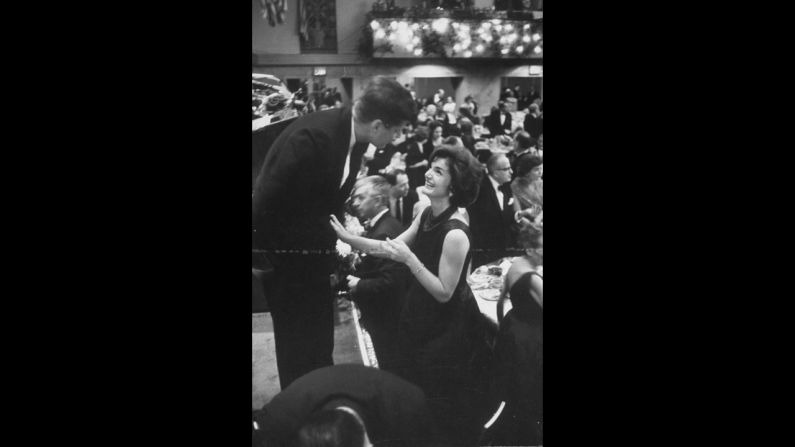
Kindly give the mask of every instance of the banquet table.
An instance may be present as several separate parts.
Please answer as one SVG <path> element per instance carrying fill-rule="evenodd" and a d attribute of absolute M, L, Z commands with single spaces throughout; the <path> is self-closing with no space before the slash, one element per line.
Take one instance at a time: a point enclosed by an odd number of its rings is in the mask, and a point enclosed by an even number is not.
<path fill-rule="evenodd" d="M 497 305 L 501 292 L 505 276 L 514 258 L 512 257 L 507 257 L 478 267 L 467 277 L 467 281 L 471 288 L 481 313 L 485 315 L 494 325 L 498 326 Z M 508 312 L 512 307 L 510 300 L 505 300 L 504 309 L 504 314 Z"/>

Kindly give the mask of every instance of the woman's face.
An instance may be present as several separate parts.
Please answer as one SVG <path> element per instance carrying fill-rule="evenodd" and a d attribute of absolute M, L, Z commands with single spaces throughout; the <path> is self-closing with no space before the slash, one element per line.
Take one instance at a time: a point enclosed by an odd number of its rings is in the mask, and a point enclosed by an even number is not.
<path fill-rule="evenodd" d="M 436 127 L 433 132 L 433 138 L 434 140 L 438 139 L 442 137 L 443 130 L 441 126 L 440 127 Z"/>
<path fill-rule="evenodd" d="M 449 197 L 450 193 L 451 174 L 450 173 L 448 160 L 444 158 L 435 158 L 428 169 L 425 174 L 425 183 L 423 192 L 429 197 L 436 197 L 438 198 Z"/>
<path fill-rule="evenodd" d="M 543 164 L 540 165 L 534 168 L 527 174 L 530 181 L 534 181 L 539 179 L 542 177 L 543 173 Z"/>

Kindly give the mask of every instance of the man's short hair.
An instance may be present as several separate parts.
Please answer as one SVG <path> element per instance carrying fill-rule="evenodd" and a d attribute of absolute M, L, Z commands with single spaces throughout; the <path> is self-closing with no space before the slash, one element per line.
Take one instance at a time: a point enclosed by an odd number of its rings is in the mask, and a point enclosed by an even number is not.
<path fill-rule="evenodd" d="M 487 169 L 489 173 L 493 173 L 497 161 L 502 157 L 508 158 L 503 154 L 499 153 L 490 156 L 486 163 Z"/>
<path fill-rule="evenodd" d="M 534 168 L 543 164 L 543 160 L 539 156 L 535 155 L 524 155 L 519 157 L 518 157 L 516 173 L 516 177 L 523 177 L 529 173 Z"/>
<path fill-rule="evenodd" d="M 462 141 L 460 137 L 451 135 L 446 138 L 442 141 L 442 144 L 450 145 L 455 147 L 464 148 L 463 142 Z"/>
<path fill-rule="evenodd" d="M 379 175 L 372 175 L 370 176 L 364 177 L 357 180 L 352 190 L 353 193 L 361 187 L 370 187 L 376 195 L 380 196 L 379 204 L 388 206 L 391 187 L 390 183 L 385 176 Z"/>
<path fill-rule="evenodd" d="M 388 128 L 401 124 L 405 121 L 414 123 L 417 115 L 415 103 L 411 96 L 410 92 L 394 80 L 381 76 L 376 76 L 372 80 L 354 106 L 354 113 L 357 121 L 368 123 L 380 119 Z"/>
<path fill-rule="evenodd" d="M 426 140 L 428 139 L 430 134 L 429 129 L 427 126 L 421 125 L 416 127 L 414 135 L 415 135 L 415 140 L 419 142 L 420 141 Z"/>

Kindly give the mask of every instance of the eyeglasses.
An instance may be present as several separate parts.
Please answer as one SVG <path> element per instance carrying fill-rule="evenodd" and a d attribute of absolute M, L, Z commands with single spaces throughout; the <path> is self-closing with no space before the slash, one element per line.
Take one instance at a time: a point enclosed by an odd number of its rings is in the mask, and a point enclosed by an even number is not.
<path fill-rule="evenodd" d="M 507 167 L 505 168 L 498 168 L 495 170 L 502 171 L 507 171 L 512 169 L 511 167 Z"/>

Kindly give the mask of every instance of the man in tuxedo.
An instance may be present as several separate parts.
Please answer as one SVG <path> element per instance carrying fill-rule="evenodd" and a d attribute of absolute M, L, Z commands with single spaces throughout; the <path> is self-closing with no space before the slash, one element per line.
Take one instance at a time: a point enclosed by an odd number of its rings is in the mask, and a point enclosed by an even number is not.
<path fill-rule="evenodd" d="M 529 113 L 525 117 L 523 125 L 525 131 L 529 133 L 536 141 L 543 131 L 543 119 L 540 114 L 540 110 L 538 104 L 533 103 L 528 106 Z"/>
<path fill-rule="evenodd" d="M 319 442 L 315 444 L 306 441 L 310 438 L 324 437 L 334 439 L 357 438 L 361 445 L 417 446 L 438 445 L 438 433 L 429 415 L 426 397 L 420 388 L 391 373 L 377 369 L 354 364 L 345 364 L 318 369 L 302 377 L 278 394 L 260 410 L 252 413 L 252 446 L 281 447 L 291 445 L 327 445 Z M 342 421 L 347 413 L 353 417 L 354 421 Z M 362 438 L 369 440 L 373 444 L 363 444 Z M 297 442 L 300 437 L 304 444 Z"/>
<path fill-rule="evenodd" d="M 491 137 L 501 135 L 510 134 L 512 129 L 512 117 L 507 109 L 507 105 L 505 101 L 499 101 L 497 108 L 492 110 L 492 112 L 486 119 L 485 125 L 489 130 Z"/>
<path fill-rule="evenodd" d="M 382 148 L 396 137 L 406 123 L 413 120 L 416 114 L 410 94 L 397 81 L 377 76 L 367 87 L 352 108 L 336 108 L 303 116 L 291 124 L 279 135 L 268 152 L 255 185 L 252 207 L 253 243 L 256 257 L 254 267 L 273 271 L 264 288 L 274 325 L 275 343 L 280 382 L 282 388 L 309 371 L 331 364 L 334 339 L 333 320 L 334 297 L 329 276 L 334 271 L 336 235 L 328 222 L 330 213 L 342 218 L 344 204 L 349 195 L 368 144 Z"/>
<path fill-rule="evenodd" d="M 357 303 L 362 312 L 361 323 L 371 336 L 380 370 L 396 371 L 398 347 L 397 342 L 398 320 L 410 274 L 405 264 L 364 254 L 355 275 L 348 275 L 348 282 L 351 300 Z M 383 176 L 376 175 L 358 179 L 352 194 L 351 206 L 358 218 L 364 222 L 366 232 L 363 237 L 380 240 L 393 239 L 402 233 L 404 228 L 398 220 L 390 214 L 388 208 L 391 186 Z"/>
<path fill-rule="evenodd" d="M 484 176 L 477 199 L 467 209 L 470 219 L 470 228 L 472 236 L 472 268 L 497 260 L 506 255 L 508 247 L 513 246 L 511 231 L 511 227 L 514 221 L 510 183 L 512 171 L 509 160 L 502 154 L 493 154 L 487 162 L 488 175 Z"/>
<path fill-rule="evenodd" d="M 512 181 L 515 176 L 517 169 L 517 164 L 519 159 L 524 156 L 534 155 L 533 147 L 536 143 L 534 139 L 525 131 L 521 131 L 517 133 L 514 143 L 513 151 L 507 154 L 506 155 L 510 162 L 513 173 Z"/>
<path fill-rule="evenodd" d="M 391 173 L 386 175 L 385 177 L 391 186 L 388 203 L 390 214 L 399 221 L 404 230 L 409 227 L 413 219 L 413 211 L 414 205 L 418 200 L 417 191 L 410 189 L 408 176 L 406 172 L 402 170 L 396 170 Z"/>

